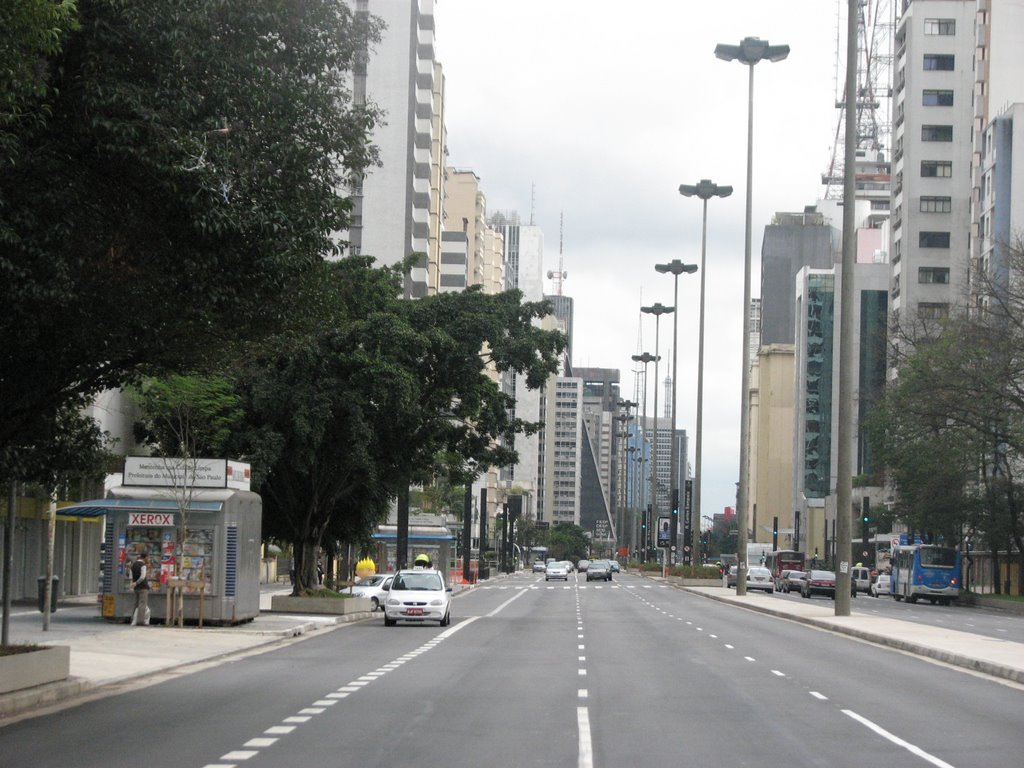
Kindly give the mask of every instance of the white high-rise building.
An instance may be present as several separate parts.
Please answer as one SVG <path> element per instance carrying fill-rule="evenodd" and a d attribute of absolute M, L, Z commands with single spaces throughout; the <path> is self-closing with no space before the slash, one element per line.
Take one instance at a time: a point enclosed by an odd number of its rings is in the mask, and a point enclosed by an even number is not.
<path fill-rule="evenodd" d="M 895 37 L 893 199 L 891 222 L 892 240 L 890 251 L 890 309 L 904 326 L 946 318 L 954 305 L 965 303 L 968 273 L 971 193 L 972 135 L 976 0 L 915 0 L 905 3 Z"/>

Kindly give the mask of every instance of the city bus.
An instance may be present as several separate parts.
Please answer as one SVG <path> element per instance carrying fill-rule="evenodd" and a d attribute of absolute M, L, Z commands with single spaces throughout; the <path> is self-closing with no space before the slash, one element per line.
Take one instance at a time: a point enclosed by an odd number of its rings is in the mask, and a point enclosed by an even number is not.
<path fill-rule="evenodd" d="M 961 558 L 959 549 L 935 545 L 916 544 L 895 546 L 891 549 L 891 594 L 898 601 L 905 599 L 909 603 L 916 603 L 919 598 L 926 598 L 933 604 L 949 605 L 958 595 L 961 575 Z"/>
<path fill-rule="evenodd" d="M 791 570 L 804 571 L 806 563 L 806 555 L 802 552 L 791 550 L 777 550 L 767 554 L 764 565 L 769 569 L 776 584 L 776 588 L 780 589 L 781 572 L 784 570 Z"/>

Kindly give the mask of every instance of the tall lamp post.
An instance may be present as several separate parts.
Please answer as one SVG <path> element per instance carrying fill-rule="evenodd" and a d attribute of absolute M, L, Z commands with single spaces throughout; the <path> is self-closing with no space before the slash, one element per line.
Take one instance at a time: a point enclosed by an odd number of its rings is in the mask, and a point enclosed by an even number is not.
<path fill-rule="evenodd" d="M 704 341 L 707 221 L 707 201 L 712 197 L 726 197 L 732 194 L 733 188 L 729 186 L 719 186 L 706 179 L 702 179 L 697 185 L 680 184 L 679 189 L 680 194 L 689 197 L 695 196 L 701 199 L 703 208 L 701 244 L 699 319 L 698 364 L 695 463 L 695 474 L 693 488 L 693 505 L 691 521 L 691 531 L 695 528 L 699 533 L 701 514 L 703 388 L 704 364 Z M 701 543 L 699 534 L 693 544 L 693 563 L 701 564 Z"/>
<path fill-rule="evenodd" d="M 736 589 L 738 595 L 746 595 L 747 543 L 747 510 L 749 486 L 749 447 L 748 443 L 750 395 L 749 390 L 750 365 L 749 350 L 750 318 L 752 216 L 753 99 L 754 65 L 765 59 L 771 62 L 781 61 L 788 56 L 790 49 L 788 45 L 769 45 L 768 41 L 748 36 L 739 45 L 717 44 L 715 50 L 716 57 L 726 61 L 737 61 L 748 66 L 748 126 L 747 149 L 744 271 L 744 290 L 742 322 L 741 419 L 740 430 L 740 459 L 737 507 L 738 540 L 737 545 L 738 571 Z"/>
<path fill-rule="evenodd" d="M 655 362 L 660 358 L 647 352 L 641 354 L 632 356 L 632 361 L 643 364 L 643 402 L 642 407 L 643 417 L 646 418 L 647 410 L 647 391 L 648 387 L 647 366 L 650 362 Z M 647 554 L 647 530 L 641 523 L 641 558 L 641 562 L 646 562 Z M 642 442 L 641 445 L 641 478 L 643 478 L 643 468 L 642 470 L 644 452 Z M 641 420 L 637 422 L 645 434 L 646 429 Z M 641 509 L 641 520 L 646 519 L 646 512 Z M 650 499 L 648 506 L 653 505 L 653 499 Z M 650 525 L 650 519 L 646 522 Z"/>
<path fill-rule="evenodd" d="M 660 335 L 660 315 L 675 312 L 675 307 L 667 307 L 658 302 L 651 306 L 641 307 L 641 312 L 655 316 L 656 326 L 655 349 L 656 350 L 655 365 L 654 416 L 652 435 L 653 440 L 652 449 L 651 496 L 651 506 L 652 512 L 649 526 L 657 516 L 658 511 L 657 496 L 657 486 L 656 482 L 658 461 L 658 450 L 660 442 L 658 431 L 658 389 L 660 385 L 658 371 Z"/>
<path fill-rule="evenodd" d="M 677 372 L 678 350 L 678 312 L 674 312 L 673 322 L 672 394 L 670 442 L 670 494 L 672 506 L 670 525 L 670 537 L 669 566 L 676 563 L 675 550 L 678 539 L 678 530 L 680 498 L 680 481 L 678 467 L 678 454 L 676 430 L 677 422 L 677 398 L 676 394 L 678 386 Z M 665 264 L 655 264 L 657 273 L 672 274 L 674 278 L 674 307 L 678 308 L 678 277 L 682 274 L 690 274 L 697 271 L 697 265 L 684 263 L 677 259 Z M 684 540 L 684 552 L 686 543 Z"/>

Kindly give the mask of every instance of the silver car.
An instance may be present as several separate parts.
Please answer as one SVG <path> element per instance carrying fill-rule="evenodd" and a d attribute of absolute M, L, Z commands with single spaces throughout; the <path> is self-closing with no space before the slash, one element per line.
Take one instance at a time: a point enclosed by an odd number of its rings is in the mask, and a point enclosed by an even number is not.
<path fill-rule="evenodd" d="M 568 581 L 568 571 L 567 564 L 563 561 L 554 561 L 547 564 L 545 572 L 545 582 L 554 579 L 560 579 Z"/>
<path fill-rule="evenodd" d="M 351 593 L 353 596 L 369 598 L 372 603 L 374 611 L 378 610 L 383 604 L 385 597 L 394 577 L 394 574 L 377 574 L 365 578 L 351 587 Z"/>

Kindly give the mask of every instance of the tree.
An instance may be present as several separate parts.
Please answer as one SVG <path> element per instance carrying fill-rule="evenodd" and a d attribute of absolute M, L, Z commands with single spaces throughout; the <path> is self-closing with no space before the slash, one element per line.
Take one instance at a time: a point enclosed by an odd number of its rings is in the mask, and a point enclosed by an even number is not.
<path fill-rule="evenodd" d="M 548 529 L 545 544 L 548 548 L 548 555 L 558 560 L 569 560 L 575 563 L 579 560 L 588 558 L 590 553 L 590 541 L 583 528 L 574 524 L 562 523 Z"/>
<path fill-rule="evenodd" d="M 484 371 L 491 360 L 498 369 L 516 369 L 534 384 L 555 368 L 565 337 L 533 327 L 531 320 L 546 313 L 547 305 L 522 303 L 518 291 L 491 297 L 475 291 L 408 301 L 400 299 L 404 267 L 375 269 L 369 257 L 351 257 L 323 266 L 319 322 L 306 334 L 283 337 L 274 352 L 251 361 L 239 379 L 248 422 L 245 451 L 250 456 L 264 502 L 264 531 L 295 543 L 297 593 L 312 584 L 316 551 L 330 536 L 363 536 L 386 515 L 391 500 L 412 481 L 427 481 L 440 451 L 484 464 L 507 464 L 515 455 L 497 441 L 534 426 L 510 416 L 510 399 Z"/>
<path fill-rule="evenodd" d="M 918 323 L 894 326 L 894 337 L 906 342 L 893 347 L 900 376 L 890 384 L 870 427 L 891 483 L 897 491 L 896 514 L 910 526 L 956 544 L 963 533 L 986 540 L 994 554 L 1004 548 L 1024 564 L 1024 488 L 1017 476 L 1024 453 L 1024 350 L 1024 248 L 1019 240 L 1014 244 L 1000 244 L 999 253 L 1004 267 L 976 273 L 970 309 L 958 311 L 939 325 Z"/>
<path fill-rule="evenodd" d="M 67 15 L 39 26 L 27 10 L 53 4 L 19 0 L 14 12 L 31 23 L 14 53 L 18 62 L 42 54 L 40 89 L 30 84 L 12 97 L 18 110 L 35 118 L 0 123 L 0 318 L 0 476 L 11 476 L 11 446 L 43 444 L 58 411 L 145 374 L 206 368 L 248 342 L 281 330 L 301 304 L 300 292 L 321 258 L 337 250 L 331 235 L 348 227 L 351 201 L 338 193 L 377 159 L 368 136 L 379 116 L 374 105 L 355 105 L 347 85 L 356 58 L 379 34 L 379 23 L 334 0 L 281 3 L 274 0 L 131 0 L 79 0 L 75 31 Z M 47 27 L 42 44 L 34 32 Z"/>

